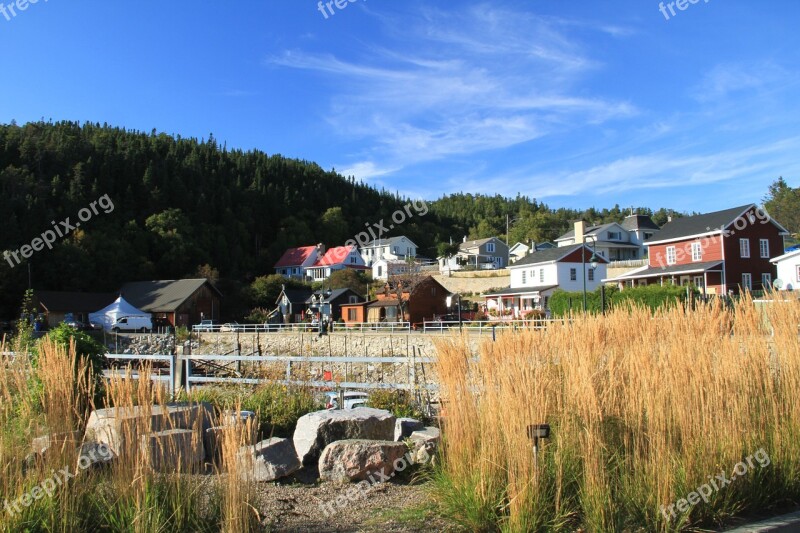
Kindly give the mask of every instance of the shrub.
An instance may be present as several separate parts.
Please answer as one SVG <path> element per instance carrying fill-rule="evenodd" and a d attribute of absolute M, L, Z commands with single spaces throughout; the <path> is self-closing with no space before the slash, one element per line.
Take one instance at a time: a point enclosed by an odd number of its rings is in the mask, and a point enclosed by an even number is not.
<path fill-rule="evenodd" d="M 414 400 L 409 391 L 401 390 L 374 390 L 369 393 L 367 403 L 370 407 L 387 410 L 395 416 L 399 418 L 406 417 L 421 419 L 424 415 L 418 404 Z"/>

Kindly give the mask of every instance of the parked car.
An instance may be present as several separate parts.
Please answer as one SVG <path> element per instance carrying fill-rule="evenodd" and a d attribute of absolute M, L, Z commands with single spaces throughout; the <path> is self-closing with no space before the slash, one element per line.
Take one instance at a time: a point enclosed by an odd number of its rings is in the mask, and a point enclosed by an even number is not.
<path fill-rule="evenodd" d="M 90 320 L 86 325 L 86 329 L 91 330 L 102 330 L 103 328 L 103 323 L 98 321 L 94 321 Z"/>
<path fill-rule="evenodd" d="M 220 332 L 231 332 L 240 331 L 244 329 L 241 325 L 236 322 L 231 322 L 229 323 L 223 324 L 220 328 Z"/>
<path fill-rule="evenodd" d="M 203 332 L 212 332 L 216 329 L 218 325 L 217 321 L 209 319 L 201 320 L 201 322 L 193 327 L 194 331 Z"/>
<path fill-rule="evenodd" d="M 120 317 L 111 327 L 112 331 L 117 332 L 124 331 L 143 332 L 151 331 L 153 327 L 151 319 L 149 317 L 139 316 L 129 316 L 125 317 Z"/>
<path fill-rule="evenodd" d="M 81 331 L 85 330 L 87 328 L 86 324 L 78 320 L 71 319 L 69 320 L 65 320 L 63 323 L 68 326 L 74 329 Z"/>
<path fill-rule="evenodd" d="M 368 398 L 368 393 L 357 391 L 346 391 L 343 393 L 344 397 L 344 409 L 348 410 L 357 408 L 358 407 L 364 407 Z M 339 393 L 335 392 L 327 392 L 325 395 L 325 408 L 329 410 L 336 409 L 340 409 L 339 404 Z"/>

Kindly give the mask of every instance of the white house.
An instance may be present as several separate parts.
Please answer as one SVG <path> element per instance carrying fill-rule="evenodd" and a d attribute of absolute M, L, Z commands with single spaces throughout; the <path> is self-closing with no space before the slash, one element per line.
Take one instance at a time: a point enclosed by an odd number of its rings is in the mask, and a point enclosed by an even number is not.
<path fill-rule="evenodd" d="M 501 269 L 507 267 L 509 255 L 509 249 L 506 243 L 497 237 L 493 237 L 469 241 L 465 236 L 463 242 L 459 244 L 459 250 L 454 257 L 439 257 L 438 260 L 440 272 L 447 272 L 461 270 L 465 268 L 477 269 Z"/>
<path fill-rule="evenodd" d="M 485 295 L 488 310 L 496 310 L 499 316 L 507 318 L 522 318 L 527 311 L 547 309 L 549 298 L 556 289 L 562 289 L 568 291 L 582 291 L 585 287 L 587 291 L 594 291 L 606 276 L 608 260 L 602 257 L 596 256 L 596 266 L 592 267 L 591 261 L 593 253 L 589 246 L 582 244 L 560 247 L 533 252 L 508 267 L 510 274 L 510 288 L 492 292 Z"/>
<path fill-rule="evenodd" d="M 375 240 L 365 245 L 361 249 L 361 256 L 365 265 L 370 267 L 377 261 L 384 259 L 392 261 L 404 260 L 408 258 L 414 258 L 417 254 L 417 245 L 405 236 L 399 236 Z"/>
<path fill-rule="evenodd" d="M 781 290 L 797 290 L 800 286 L 800 250 L 795 250 L 771 259 L 770 262 L 777 266 L 777 277 L 775 281 L 775 287 Z"/>
<path fill-rule="evenodd" d="M 396 261 L 381 259 L 381 260 L 374 262 L 372 266 L 372 276 L 374 280 L 388 280 L 389 277 L 404 274 L 411 272 L 418 272 L 421 270 L 421 266 L 418 262 Z"/>

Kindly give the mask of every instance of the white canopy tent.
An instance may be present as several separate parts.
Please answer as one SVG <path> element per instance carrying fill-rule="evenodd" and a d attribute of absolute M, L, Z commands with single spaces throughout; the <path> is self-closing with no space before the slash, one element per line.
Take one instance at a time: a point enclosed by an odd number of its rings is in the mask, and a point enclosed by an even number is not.
<path fill-rule="evenodd" d="M 113 324 L 120 318 L 130 316 L 150 318 L 150 314 L 142 311 L 129 303 L 120 295 L 115 301 L 103 309 L 89 314 L 89 320 L 94 323 L 102 324 L 103 330 L 110 331 Z"/>

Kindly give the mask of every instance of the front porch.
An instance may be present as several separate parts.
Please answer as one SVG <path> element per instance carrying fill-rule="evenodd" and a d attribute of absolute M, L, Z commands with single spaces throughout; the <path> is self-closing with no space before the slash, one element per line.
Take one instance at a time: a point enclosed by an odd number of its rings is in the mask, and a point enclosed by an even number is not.
<path fill-rule="evenodd" d="M 549 300 L 556 286 L 549 287 L 514 289 L 508 289 L 488 293 L 484 296 L 486 300 L 485 307 L 489 320 L 512 320 L 525 319 L 529 313 L 536 311 L 546 312 Z"/>

